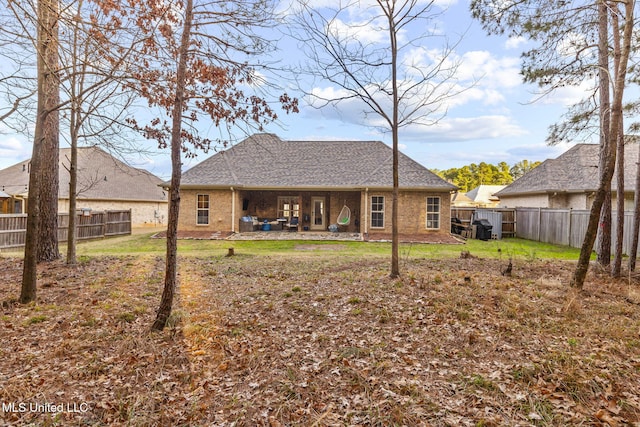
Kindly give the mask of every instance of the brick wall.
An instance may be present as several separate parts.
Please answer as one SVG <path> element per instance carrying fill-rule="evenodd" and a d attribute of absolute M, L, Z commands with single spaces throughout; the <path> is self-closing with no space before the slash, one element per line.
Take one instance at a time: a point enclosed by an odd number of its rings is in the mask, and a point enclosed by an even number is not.
<path fill-rule="evenodd" d="M 399 196 L 398 228 L 400 234 L 422 234 L 443 232 L 448 234 L 450 230 L 450 196 L 448 192 L 430 192 L 408 191 L 401 191 Z M 369 234 L 380 233 L 392 233 L 392 227 L 391 221 L 392 215 L 392 192 L 382 192 L 370 191 L 368 197 L 367 205 L 368 213 L 367 221 Z M 440 197 L 440 229 L 426 229 L 426 209 L 427 197 Z M 384 228 L 375 228 L 371 226 L 371 198 L 374 196 L 384 196 Z"/>
<path fill-rule="evenodd" d="M 178 229 L 185 231 L 228 231 L 232 230 L 232 221 L 231 217 L 232 203 L 232 192 L 229 190 L 181 190 L 180 212 L 179 216 Z M 197 225 L 197 194 L 209 195 L 209 225 Z M 238 207 L 238 200 L 236 200 L 236 215 L 242 212 L 242 201 Z"/>
<path fill-rule="evenodd" d="M 179 223 L 179 229 L 186 231 L 238 231 L 238 221 L 244 214 L 275 219 L 277 210 L 277 196 L 281 193 L 271 192 L 235 192 L 235 217 L 232 221 L 232 192 L 228 190 L 182 190 L 181 195 L 181 205 Z M 430 192 L 406 191 L 400 193 L 398 225 L 400 234 L 450 233 L 450 196 L 448 192 Z M 355 231 L 357 227 L 361 233 L 365 231 L 365 217 L 360 213 L 365 212 L 365 193 L 363 192 L 358 206 L 359 195 L 355 192 L 343 193 L 289 193 L 283 192 L 282 195 L 300 195 L 302 202 L 302 214 L 309 213 L 310 208 L 308 201 L 312 196 L 321 195 L 326 197 L 327 225 L 334 223 L 346 199 L 352 213 L 351 224 L 347 227 L 342 227 L 343 231 Z M 388 191 L 369 191 L 366 203 L 366 222 L 369 233 L 391 233 L 392 203 L 392 193 Z M 436 230 L 426 229 L 426 207 L 427 197 L 440 197 L 440 228 Z M 381 196 L 385 197 L 384 228 L 371 228 L 371 196 Z M 209 225 L 196 225 L 196 203 L 198 194 L 208 194 L 210 202 Z M 249 201 L 247 211 L 242 211 L 243 197 Z M 359 219 L 359 226 L 356 226 L 356 219 Z"/>

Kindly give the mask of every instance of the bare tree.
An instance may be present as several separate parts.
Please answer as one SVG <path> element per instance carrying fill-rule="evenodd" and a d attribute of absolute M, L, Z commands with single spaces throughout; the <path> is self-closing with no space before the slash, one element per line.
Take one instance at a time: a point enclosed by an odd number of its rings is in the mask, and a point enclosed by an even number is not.
<path fill-rule="evenodd" d="M 131 124 L 137 127 L 149 138 L 157 140 L 161 148 L 169 147 L 171 152 L 172 172 L 169 193 L 169 210 L 167 228 L 167 244 L 164 286 L 159 308 L 152 329 L 163 330 L 170 316 L 177 284 L 177 231 L 180 203 L 181 159 L 183 151 L 192 156 L 195 150 L 206 150 L 215 142 L 199 133 L 196 123 L 201 116 L 208 119 L 217 127 L 243 125 L 258 129 L 277 118 L 276 112 L 266 100 L 255 92 L 261 82 L 254 66 L 249 65 L 247 59 L 270 48 L 269 42 L 257 34 L 257 30 L 271 24 L 271 3 L 267 0 L 256 1 L 242 0 L 234 2 L 216 1 L 194 4 L 193 0 L 187 0 L 184 4 L 142 3 L 135 8 L 135 22 L 148 37 L 136 60 L 140 67 L 131 74 L 130 86 L 147 99 L 150 105 L 163 109 L 170 120 L 155 118 L 147 126 L 139 125 L 132 118 Z M 283 93 L 277 102 L 288 112 L 297 112 L 297 101 Z M 252 94 L 245 94 L 245 90 L 252 90 Z"/>
<path fill-rule="evenodd" d="M 69 171 L 71 175 L 70 186 L 70 227 L 67 258 L 71 264 L 75 261 L 75 221 L 76 173 L 75 152 L 79 139 L 95 137 L 94 143 L 119 133 L 104 131 L 123 122 L 127 101 L 114 108 L 115 100 L 130 100 L 132 95 L 121 95 L 117 80 L 122 77 L 125 61 L 133 49 L 125 44 L 114 44 L 112 39 L 120 29 L 117 20 L 101 20 L 116 4 L 105 5 L 102 1 L 78 1 L 65 5 L 64 11 L 59 11 L 57 0 L 45 2 L 8 2 L 11 15 L 20 27 L 4 26 L 0 32 L 4 38 L 24 47 L 31 43 L 38 63 L 37 73 L 29 74 L 29 59 L 21 59 L 13 45 L 3 47 L 0 51 L 12 59 L 15 71 L 2 82 L 8 93 L 18 89 L 12 109 L 2 115 L 7 119 L 17 116 L 25 122 L 29 122 L 28 100 L 33 91 L 29 91 L 29 85 L 37 79 L 38 104 L 33 152 L 30 168 L 27 239 L 22 287 L 23 301 L 27 302 L 35 298 L 37 262 L 58 259 L 58 197 L 60 116 L 68 118 L 69 138 L 72 149 Z M 125 39 L 131 44 L 137 40 L 129 35 Z M 95 128 L 96 121 L 101 123 L 100 129 Z M 89 126 L 88 119 L 93 119 Z"/>
<path fill-rule="evenodd" d="M 398 150 L 400 129 L 410 126 L 432 126 L 445 116 L 447 100 L 465 90 L 457 85 L 456 74 L 459 64 L 453 57 L 454 46 L 435 30 L 433 22 L 442 12 L 433 1 L 403 0 L 377 0 L 367 4 L 354 0 L 333 7 L 313 7 L 311 2 L 302 1 L 294 17 L 293 37 L 298 41 L 309 62 L 299 67 L 305 75 L 336 86 L 338 90 L 335 94 L 325 95 L 306 89 L 308 82 L 298 84 L 318 109 L 331 104 L 338 109 L 348 101 L 358 100 L 367 120 L 366 125 L 376 127 L 391 134 L 393 151 L 392 234 L 391 277 L 399 277 L 398 197 L 399 193 Z M 345 25 L 344 20 L 350 13 L 358 17 L 358 22 Z M 430 57 L 423 49 L 427 46 L 440 52 Z M 411 28 L 420 30 L 407 39 L 406 35 Z"/>
<path fill-rule="evenodd" d="M 123 86 L 128 77 L 128 63 L 135 54 L 136 46 L 142 42 L 134 29 L 121 29 L 119 15 L 103 9 L 101 2 L 78 0 L 66 8 L 73 18 L 64 21 L 66 31 L 60 47 L 61 62 L 65 65 L 61 74 L 64 99 L 60 106 L 68 120 L 68 140 L 71 148 L 67 168 L 70 175 L 69 186 L 69 217 L 67 247 L 67 264 L 76 264 L 76 217 L 77 197 L 82 189 L 78 187 L 78 165 L 77 152 L 80 142 L 85 141 L 93 145 L 100 145 L 122 151 L 126 149 L 123 142 L 127 135 L 126 117 L 129 107 L 134 99 L 134 93 L 123 91 Z M 136 147 L 137 152 L 143 150 Z"/>

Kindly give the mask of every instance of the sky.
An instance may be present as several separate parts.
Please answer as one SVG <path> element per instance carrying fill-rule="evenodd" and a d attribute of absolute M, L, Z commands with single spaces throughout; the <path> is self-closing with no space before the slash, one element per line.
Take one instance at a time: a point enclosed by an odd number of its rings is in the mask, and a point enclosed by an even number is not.
<path fill-rule="evenodd" d="M 567 150 L 568 146 L 549 146 L 545 144 L 549 126 L 560 120 L 568 105 L 578 100 L 582 95 L 580 88 L 570 88 L 540 100 L 536 88 L 523 84 L 520 72 L 520 56 L 528 45 L 525 40 L 485 35 L 478 22 L 471 19 L 467 0 L 451 0 L 437 24 L 440 31 L 454 41 L 464 32 L 464 36 L 452 53 L 452 58 L 460 62 L 458 87 L 466 89 L 448 101 L 439 111 L 447 111 L 437 124 L 403 128 L 400 132 L 400 151 L 430 169 L 444 169 L 482 162 L 497 164 L 503 161 L 510 165 L 523 160 L 538 161 L 556 157 Z M 390 145 L 392 136 L 366 124 L 361 103 L 343 103 L 337 109 L 330 106 L 319 109 L 308 106 L 305 97 L 289 85 L 286 92 L 301 99 L 301 110 L 299 114 L 281 115 L 278 122 L 268 125 L 264 131 L 274 133 L 284 140 L 380 140 Z M 30 158 L 32 146 L 26 137 L 10 133 L 0 123 L 0 169 Z M 144 168 L 165 179 L 170 176 L 170 162 L 168 149 L 155 155 L 131 160 L 135 166 Z M 292 61 L 304 59 L 293 43 L 284 44 L 279 55 Z M 423 46 L 412 53 L 417 61 L 424 60 L 441 46 Z M 312 91 L 320 93 L 335 93 L 340 91 L 326 82 L 316 81 Z M 184 159 L 184 170 L 211 156 L 202 152 L 194 159 Z M 361 16 L 355 13 L 345 19 L 344 23 L 348 28 L 350 19 L 361 23 Z M 371 37 L 376 31 L 370 30 L 363 33 Z"/>

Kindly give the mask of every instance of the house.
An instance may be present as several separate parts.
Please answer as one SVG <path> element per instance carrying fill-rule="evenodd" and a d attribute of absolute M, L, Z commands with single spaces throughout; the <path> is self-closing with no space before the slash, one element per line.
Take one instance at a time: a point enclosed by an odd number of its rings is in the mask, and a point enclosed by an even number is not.
<path fill-rule="evenodd" d="M 217 153 L 184 173 L 181 182 L 181 205 L 178 230 L 182 232 L 214 232 L 229 233 L 238 232 L 243 219 L 251 218 L 260 225 L 266 220 L 271 230 L 285 228 L 294 219 L 298 219 L 297 230 L 325 231 L 333 224 L 332 229 L 346 232 L 361 233 L 364 239 L 391 235 L 392 189 L 392 149 L 383 143 L 375 141 L 285 141 L 272 134 L 256 134 L 224 151 Z M 450 194 L 456 188 L 405 155 L 399 154 L 399 211 L 398 226 L 399 234 L 411 236 L 450 234 Z M 349 208 L 351 215 L 348 225 L 338 225 L 338 218 L 344 206 Z"/>
<path fill-rule="evenodd" d="M 474 201 L 465 194 L 467 193 L 459 192 L 454 192 L 451 196 L 451 207 L 474 207 L 475 205 Z"/>
<path fill-rule="evenodd" d="M 493 207 L 497 207 L 499 203 L 499 198 L 495 194 L 506 187 L 505 185 L 479 185 L 479 186 L 467 192 L 465 195 L 473 201 L 473 206 L 477 207 L 488 208 Z"/>
<path fill-rule="evenodd" d="M 577 144 L 555 159 L 548 159 L 518 179 L 496 194 L 500 199 L 499 207 L 526 207 L 590 209 L 593 202 L 594 194 L 599 184 L 599 154 L 600 146 L 596 144 Z M 638 142 L 628 140 L 625 146 L 625 210 L 632 210 L 638 157 Z M 612 202 L 615 207 L 617 193 L 617 185 L 615 175 L 612 181 Z"/>
<path fill-rule="evenodd" d="M 153 225 L 161 223 L 167 218 L 168 196 L 160 186 L 162 180 L 147 171 L 131 167 L 96 146 L 78 148 L 78 183 L 77 208 L 96 211 L 107 210 L 132 210 L 132 226 Z M 0 198 L 2 209 L 1 213 L 25 213 L 27 207 L 30 164 L 30 158 L 0 171 L 0 190 L 8 196 Z M 58 208 L 59 212 L 68 212 L 69 204 L 69 170 L 70 148 L 61 148 L 59 156 L 59 197 Z"/>

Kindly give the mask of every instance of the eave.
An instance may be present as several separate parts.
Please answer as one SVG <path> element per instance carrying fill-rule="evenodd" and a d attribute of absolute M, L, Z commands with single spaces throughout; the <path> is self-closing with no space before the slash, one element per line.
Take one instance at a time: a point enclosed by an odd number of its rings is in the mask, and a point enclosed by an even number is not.
<path fill-rule="evenodd" d="M 250 186 L 229 184 L 225 185 L 188 184 L 179 186 L 184 190 L 224 190 L 231 189 L 249 191 L 331 191 L 386 191 L 392 191 L 394 187 L 388 186 Z M 400 186 L 398 190 L 408 191 L 452 192 L 455 188 L 411 186 Z M 162 188 L 169 188 L 168 186 Z"/>

